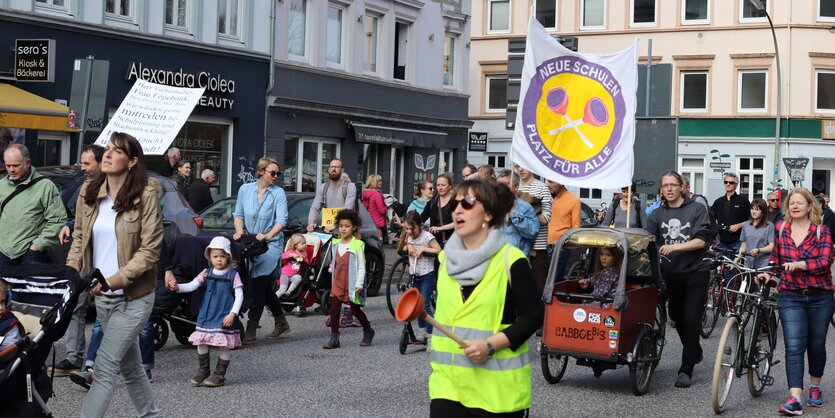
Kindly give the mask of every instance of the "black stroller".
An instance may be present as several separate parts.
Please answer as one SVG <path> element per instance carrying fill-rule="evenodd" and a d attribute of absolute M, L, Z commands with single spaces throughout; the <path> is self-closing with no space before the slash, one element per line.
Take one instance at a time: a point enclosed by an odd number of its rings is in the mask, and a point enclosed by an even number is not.
<path fill-rule="evenodd" d="M 81 292 L 86 291 L 89 286 L 88 280 L 82 281 L 76 271 L 69 267 L 57 265 L 27 265 L 2 270 L 2 277 L 10 286 L 11 297 L 9 307 L 24 327 L 26 336 L 16 344 L 16 354 L 14 360 L 6 365 L 0 374 L 0 417 L 26 417 L 53 416 L 45 403 L 52 395 L 52 381 L 46 370 L 45 363 L 54 342 L 63 337 Z"/>

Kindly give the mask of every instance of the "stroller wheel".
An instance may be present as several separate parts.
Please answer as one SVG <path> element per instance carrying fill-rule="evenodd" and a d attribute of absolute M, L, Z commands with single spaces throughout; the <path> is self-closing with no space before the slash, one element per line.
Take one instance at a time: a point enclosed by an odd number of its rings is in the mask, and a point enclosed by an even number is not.
<path fill-rule="evenodd" d="M 322 293 L 319 299 L 319 305 L 318 309 L 322 312 L 322 314 L 326 316 L 330 315 L 330 290 L 326 290 L 322 292 Z"/>
<path fill-rule="evenodd" d="M 184 323 L 175 319 L 171 321 L 171 328 L 175 337 L 180 344 L 185 345 L 191 345 L 188 339 L 191 334 L 195 331 L 195 326 L 190 324 Z"/>
<path fill-rule="evenodd" d="M 155 317 L 152 319 L 152 323 L 154 335 L 154 351 L 157 351 L 164 347 L 166 343 L 169 336 L 169 329 L 168 325 L 164 319 L 160 317 Z"/>

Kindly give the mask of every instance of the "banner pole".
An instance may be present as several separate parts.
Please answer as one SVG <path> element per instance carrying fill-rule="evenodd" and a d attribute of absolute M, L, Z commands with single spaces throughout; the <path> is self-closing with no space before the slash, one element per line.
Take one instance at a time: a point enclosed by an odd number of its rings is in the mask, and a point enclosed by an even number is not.
<path fill-rule="evenodd" d="M 635 192 L 631 190 L 631 186 L 632 185 L 628 186 L 627 198 L 630 198 L 627 203 L 627 213 L 626 224 L 626 228 L 630 228 L 631 212 L 631 205 L 632 207 L 631 197 L 629 191 Z M 613 210 L 615 210 L 614 207 Z"/>

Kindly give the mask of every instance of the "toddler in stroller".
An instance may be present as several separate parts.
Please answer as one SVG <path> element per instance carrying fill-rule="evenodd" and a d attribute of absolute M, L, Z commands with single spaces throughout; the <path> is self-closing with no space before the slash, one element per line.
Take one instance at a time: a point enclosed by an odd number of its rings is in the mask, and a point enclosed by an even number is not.
<path fill-rule="evenodd" d="M 46 372 L 45 363 L 53 344 L 64 335 L 80 293 L 86 289 L 76 271 L 66 266 L 46 265 L 24 265 L 3 270 L 1 275 L 8 286 L 8 291 L 3 293 L 6 299 L 3 310 L 7 309 L 20 321 L 21 338 L 7 349 L 9 354 L 0 368 L 0 417 L 22 417 L 53 416 L 45 403 L 52 395 L 52 382 Z"/>
<path fill-rule="evenodd" d="M 295 234 L 290 237 L 282 258 L 284 263 L 279 280 L 277 281 L 278 289 L 276 293 L 285 312 L 296 312 L 299 317 L 305 316 L 307 308 L 319 301 L 320 296 L 314 272 L 320 264 L 320 251 L 323 246 L 322 238 L 313 233 L 310 234 Z M 286 276 L 289 287 L 285 283 Z M 282 292 L 283 287 L 288 290 Z"/>

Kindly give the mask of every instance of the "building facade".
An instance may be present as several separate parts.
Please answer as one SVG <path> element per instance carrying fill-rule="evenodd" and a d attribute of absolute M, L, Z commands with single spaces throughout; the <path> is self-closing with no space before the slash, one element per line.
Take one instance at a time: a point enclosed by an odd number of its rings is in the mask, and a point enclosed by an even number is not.
<path fill-rule="evenodd" d="M 21 79 L 27 72 L 17 72 L 15 52 L 0 54 L 0 81 L 51 101 L 70 103 L 74 72 L 87 57 L 108 62 L 103 74 L 106 80 L 92 79 L 92 84 L 100 83 L 103 87 L 104 110 L 102 115 L 84 120 L 87 129 L 82 140 L 84 144 L 95 141 L 101 128 L 116 110 L 136 80 L 140 78 L 150 82 L 185 87 L 205 87 L 206 91 L 172 145 L 181 148 L 184 159 L 192 162 L 195 177 L 205 168 L 216 170 L 220 182 L 214 192 L 219 195 L 234 194 L 240 185 L 253 179 L 255 162 L 264 152 L 265 99 L 270 71 L 270 0 L 237 1 L 233 0 L 200 1 L 188 0 L 121 1 L 75 0 L 0 0 L 0 50 L 12 51 L 19 40 L 50 40 L 53 51 L 54 80 L 47 82 L 28 82 Z M 17 135 L 32 151 L 32 162 L 38 166 L 75 163 L 81 134 L 30 128 Z M 147 158 L 151 170 L 163 162 L 162 156 Z"/>
<path fill-rule="evenodd" d="M 473 12 L 469 115 L 475 123 L 471 131 L 487 133 L 487 152 L 470 152 L 467 157 L 473 164 L 488 163 L 500 167 L 509 166 L 510 131 L 505 129 L 505 109 L 507 97 L 507 39 L 526 35 L 531 5 L 536 5 L 537 19 L 554 34 L 578 37 L 580 52 L 601 53 L 619 50 L 640 38 L 640 63 L 647 63 L 647 41 L 652 39 L 652 62 L 672 65 L 670 114 L 678 118 L 678 155 L 676 168 L 691 178 L 694 191 L 715 199 L 723 193 L 721 174 L 726 171 L 740 174 L 740 192 L 750 199 L 764 195 L 772 188 L 793 186 L 783 162 L 775 173 L 775 125 L 778 89 L 783 93 L 779 109 L 781 120 L 779 157 L 809 158 L 801 184 L 817 193 L 835 193 L 835 148 L 826 140 L 835 138 L 835 52 L 835 0 L 815 0 L 804 2 L 762 1 L 774 24 L 783 81 L 778 84 L 776 55 L 768 19 L 748 0 L 532 0 L 487 0 L 476 3 Z M 614 190 L 578 190 L 579 195 L 593 204 L 608 200 Z M 641 164 L 641 151 L 636 149 L 635 162 Z"/>
<path fill-rule="evenodd" d="M 282 161 L 284 188 L 289 191 L 312 191 L 327 178 L 327 167 L 332 157 L 342 158 L 346 172 L 353 181 L 364 181 L 370 173 L 383 176 L 383 190 L 408 205 L 419 180 L 435 178 L 438 173 L 456 170 L 464 161 L 467 130 L 471 125 L 467 116 L 470 18 L 470 0 L 435 1 L 431 0 L 286 0 L 276 5 L 275 85 L 268 99 L 267 152 Z"/>

